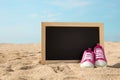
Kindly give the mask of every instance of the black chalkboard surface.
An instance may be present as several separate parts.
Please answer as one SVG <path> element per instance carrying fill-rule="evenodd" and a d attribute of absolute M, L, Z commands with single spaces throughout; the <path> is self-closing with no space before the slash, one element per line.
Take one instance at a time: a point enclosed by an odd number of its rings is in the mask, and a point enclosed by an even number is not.
<path fill-rule="evenodd" d="M 61 61 L 67 60 L 71 61 L 69 60 L 81 60 L 84 50 L 89 49 L 87 48 L 92 48 L 92 50 L 97 43 L 101 43 L 102 41 L 100 40 L 102 40 L 100 36 L 100 35 L 102 31 L 100 31 L 100 26 L 98 25 L 94 26 L 96 25 L 91 26 L 87 25 L 76 25 L 78 26 L 74 25 L 60 25 L 55 23 L 55 24 L 56 25 L 52 24 L 44 26 L 43 32 L 44 38 L 43 36 L 44 40 L 44 41 L 42 42 L 46 44 L 43 44 L 42 48 L 43 52 L 44 52 L 42 58 L 43 56 L 42 60 L 43 58 L 43 63 L 45 63 L 45 61 L 53 61 L 60 60 L 58 61 L 62 60 Z"/>
<path fill-rule="evenodd" d="M 46 59 L 49 60 L 80 60 L 82 56 L 84 50 L 88 48 L 92 48 L 97 44 L 95 43 L 99 43 L 99 28 L 97 27 L 90 27 L 92 28 L 86 27 L 62 27 L 62 28 L 58 26 L 54 27 L 50 26 L 48 27 L 46 27 Z"/>

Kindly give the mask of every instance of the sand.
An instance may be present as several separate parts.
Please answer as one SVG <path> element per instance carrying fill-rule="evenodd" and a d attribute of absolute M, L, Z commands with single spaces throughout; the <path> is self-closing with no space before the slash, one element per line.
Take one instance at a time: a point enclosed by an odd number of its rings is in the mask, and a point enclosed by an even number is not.
<path fill-rule="evenodd" d="M 80 68 L 80 64 L 78 63 L 63 63 L 51 64 L 43 65 L 40 63 L 41 55 L 40 44 L 0 44 L 0 80 L 120 80 L 120 42 L 105 42 L 105 51 L 108 62 L 108 66 L 106 67 L 100 68 L 90 68 L 86 69 Z"/>

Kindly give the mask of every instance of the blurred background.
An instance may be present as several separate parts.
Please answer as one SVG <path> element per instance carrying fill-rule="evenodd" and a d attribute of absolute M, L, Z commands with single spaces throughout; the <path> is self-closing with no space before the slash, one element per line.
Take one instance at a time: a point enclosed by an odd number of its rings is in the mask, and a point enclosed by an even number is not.
<path fill-rule="evenodd" d="M 112 41 L 116 42 L 120 41 L 120 10 L 119 6 L 120 4 L 120 0 L 0 0 L 0 43 L 40 43 L 41 41 L 41 22 L 84 22 L 100 22 L 104 23 L 104 33 L 105 41 Z"/>

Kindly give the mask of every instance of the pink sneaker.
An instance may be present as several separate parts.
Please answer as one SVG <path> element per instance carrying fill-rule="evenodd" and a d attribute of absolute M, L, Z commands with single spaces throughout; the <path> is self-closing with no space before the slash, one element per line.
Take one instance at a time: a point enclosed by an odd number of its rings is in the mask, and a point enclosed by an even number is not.
<path fill-rule="evenodd" d="M 96 44 L 98 45 L 94 48 L 95 60 L 95 66 L 98 67 L 103 67 L 107 65 L 107 61 L 105 55 L 104 50 L 100 44 Z"/>
<path fill-rule="evenodd" d="M 94 54 L 91 50 L 91 48 L 88 48 L 88 50 L 85 50 L 83 54 L 80 66 L 83 68 L 94 68 Z"/>

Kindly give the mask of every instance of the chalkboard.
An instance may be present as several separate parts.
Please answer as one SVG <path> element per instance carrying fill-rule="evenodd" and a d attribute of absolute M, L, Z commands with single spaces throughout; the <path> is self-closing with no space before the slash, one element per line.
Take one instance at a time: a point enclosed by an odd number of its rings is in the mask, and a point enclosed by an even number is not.
<path fill-rule="evenodd" d="M 42 42 L 43 43 L 42 46 L 42 63 L 46 63 L 47 61 L 50 62 L 51 61 L 55 62 L 53 61 L 60 62 L 64 61 L 71 62 L 77 62 L 81 60 L 84 50 L 89 49 L 87 48 L 91 48 L 93 49 L 96 44 L 99 43 L 103 45 L 103 31 L 100 30 L 103 30 L 103 27 L 101 23 L 85 23 L 87 24 L 83 23 L 64 23 L 56 22 L 58 23 L 46 22 L 46 23 L 44 22 L 42 26 L 42 33 L 43 37 Z"/>

